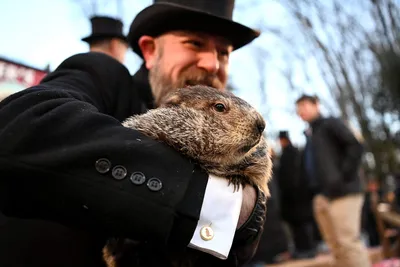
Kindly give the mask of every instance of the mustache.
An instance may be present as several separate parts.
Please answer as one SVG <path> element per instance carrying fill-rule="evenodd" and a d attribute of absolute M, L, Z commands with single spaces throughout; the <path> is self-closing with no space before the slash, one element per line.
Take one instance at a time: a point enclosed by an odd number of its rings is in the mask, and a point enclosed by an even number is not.
<path fill-rule="evenodd" d="M 222 89 L 225 87 L 224 86 L 220 80 L 218 79 L 216 75 L 210 74 L 204 71 L 198 70 L 191 70 L 185 72 L 181 74 L 179 79 L 178 81 L 179 87 L 183 87 L 189 85 L 200 85 L 198 84 L 209 86 L 218 89 Z"/>

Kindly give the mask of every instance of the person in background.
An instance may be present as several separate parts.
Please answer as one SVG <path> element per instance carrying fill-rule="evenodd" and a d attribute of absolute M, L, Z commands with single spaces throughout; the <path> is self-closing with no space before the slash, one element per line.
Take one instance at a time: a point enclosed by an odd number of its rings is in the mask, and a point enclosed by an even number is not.
<path fill-rule="evenodd" d="M 363 230 L 367 233 L 368 237 L 368 246 L 373 247 L 379 246 L 381 242 L 379 234 L 375 216 L 372 203 L 373 197 L 381 198 L 381 192 L 378 181 L 371 179 L 367 182 L 367 186 L 365 194 L 365 202 L 363 208 Z"/>
<path fill-rule="evenodd" d="M 257 251 L 253 258 L 251 263 L 246 267 L 261 267 L 266 265 L 264 264 L 271 264 L 281 262 L 289 258 L 287 254 L 289 245 L 288 243 L 288 239 L 284 230 L 284 225 L 281 217 L 280 206 L 280 194 L 277 180 L 276 179 L 276 153 L 270 146 L 270 152 L 271 158 L 274 164 L 273 167 L 273 176 L 268 185 L 270 190 L 271 196 L 267 202 L 267 214 L 264 226 L 264 231 L 261 237 Z"/>
<path fill-rule="evenodd" d="M 287 222 L 292 234 L 294 246 L 292 257 L 297 259 L 308 258 L 312 258 L 316 256 L 316 242 L 314 238 L 314 231 L 312 205 L 312 195 L 305 183 L 302 180 L 304 176 L 301 169 L 301 163 L 302 157 L 301 153 L 291 142 L 288 131 L 280 131 L 278 136 L 280 145 L 282 150 L 276 175 L 280 192 L 282 218 Z"/>
<path fill-rule="evenodd" d="M 296 102 L 297 113 L 301 119 L 309 124 L 309 128 L 305 132 L 307 141 L 304 152 L 304 166 L 307 176 L 308 186 L 315 194 L 313 201 L 314 214 L 323 238 L 333 255 L 333 266 L 360 267 L 369 267 L 371 264 L 367 250 L 360 238 L 361 226 L 361 214 L 364 201 L 363 186 L 359 173 L 363 152 L 363 147 L 346 124 L 340 119 L 332 117 L 323 117 L 320 111 L 319 97 L 303 94 Z"/>
<path fill-rule="evenodd" d="M 120 63 L 124 64 L 126 55 L 128 48 L 128 41 L 126 36 L 122 33 L 123 25 L 122 21 L 110 17 L 104 16 L 94 16 L 90 18 L 92 32 L 89 36 L 82 38 L 82 42 L 83 41 L 89 44 L 89 50 L 92 52 L 99 52 L 104 53 L 114 58 L 120 62 Z"/>

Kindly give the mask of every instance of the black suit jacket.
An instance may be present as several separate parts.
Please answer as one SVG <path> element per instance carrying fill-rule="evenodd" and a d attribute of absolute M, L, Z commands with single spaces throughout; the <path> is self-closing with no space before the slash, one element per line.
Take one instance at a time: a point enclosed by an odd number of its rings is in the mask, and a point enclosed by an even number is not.
<path fill-rule="evenodd" d="M 151 139 L 134 130 L 123 127 L 120 122 L 131 115 L 144 112 L 149 103 L 139 92 L 147 89 L 135 84 L 127 69 L 111 57 L 98 53 L 83 53 L 68 58 L 52 73 L 45 78 L 41 84 L 16 93 L 0 103 L 0 211 L 8 217 L 0 226 L 0 266 L 46 266 L 46 264 L 33 261 L 27 253 L 32 250 L 46 251 L 43 255 L 58 251 L 57 244 L 51 244 L 52 237 L 64 230 L 65 241 L 78 231 L 83 231 L 82 240 L 76 239 L 68 244 L 73 247 L 90 240 L 87 247 L 91 247 L 95 236 L 98 248 L 108 236 L 121 236 L 167 246 L 184 249 L 190 241 L 199 217 L 208 175 L 167 145 Z M 147 181 L 139 185 L 132 182 L 129 177 L 135 172 L 141 172 Z M 157 178 L 162 189 L 153 192 L 146 182 L 151 178 Z M 79 257 L 75 262 L 63 266 L 95 266 L 99 262 L 87 260 L 84 265 Z M 121 170 L 127 170 L 124 179 L 121 171 L 113 175 L 113 168 L 117 166 L 122 166 Z M 26 218 L 34 221 L 20 221 L 24 233 L 18 230 L 16 220 Z M 29 246 L 34 238 L 42 248 L 32 246 L 24 251 L 24 245 Z M 37 225 L 46 220 L 47 227 Z M 102 164 L 96 163 L 100 159 L 106 159 Z M 73 249 L 81 253 L 80 248 Z M 39 228 L 43 235 L 38 235 Z"/>
<path fill-rule="evenodd" d="M 109 237 L 124 237 L 153 244 L 163 251 L 163 247 L 177 252 L 186 250 L 198 221 L 208 179 L 208 175 L 197 166 L 168 146 L 145 136 L 134 130 L 123 127 L 120 122 L 129 116 L 142 113 L 154 106 L 146 70 L 143 66 L 132 79 L 127 69 L 117 61 L 107 55 L 92 52 L 75 55 L 67 59 L 38 85 L 15 94 L 0 102 L 0 266 L 86 266 L 102 266 L 101 249 Z M 265 212 L 265 196 L 258 190 L 257 204 L 250 218 L 236 233 L 228 260 L 223 261 L 203 252 L 204 266 L 238 266 L 250 260 L 256 250 L 263 227 Z M 157 180 L 155 184 L 146 184 L 152 178 Z M 139 179 L 129 179 L 134 172 Z"/>

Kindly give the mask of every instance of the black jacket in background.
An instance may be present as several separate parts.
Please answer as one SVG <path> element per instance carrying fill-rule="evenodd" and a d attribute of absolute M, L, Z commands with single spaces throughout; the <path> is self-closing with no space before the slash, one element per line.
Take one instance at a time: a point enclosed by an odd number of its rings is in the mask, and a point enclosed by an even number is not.
<path fill-rule="evenodd" d="M 312 200 L 313 196 L 308 187 L 306 178 L 302 167 L 303 155 L 298 149 L 291 144 L 290 144 L 283 149 L 279 162 L 279 164 L 276 177 L 279 185 L 282 217 L 285 221 L 293 223 L 300 223 L 306 221 L 313 221 Z"/>
<path fill-rule="evenodd" d="M 278 186 L 278 182 L 276 178 L 276 171 L 272 178 L 272 179 L 269 183 L 269 187 L 271 195 L 267 202 L 267 214 L 266 219 L 264 225 L 264 230 L 261 236 L 258 248 L 256 253 L 252 261 L 255 262 L 263 262 L 269 264 L 273 263 L 277 255 L 284 252 L 288 251 L 288 239 L 284 230 L 284 226 L 280 211 L 280 192 Z"/>
<path fill-rule="evenodd" d="M 311 123 L 312 133 L 312 149 L 314 156 L 316 175 L 319 185 L 318 191 L 327 197 L 332 199 L 354 193 L 358 193 L 362 192 L 362 182 L 359 173 L 363 152 L 363 148 L 349 128 L 344 124 L 342 120 L 333 117 L 325 118 L 321 117 Z"/>

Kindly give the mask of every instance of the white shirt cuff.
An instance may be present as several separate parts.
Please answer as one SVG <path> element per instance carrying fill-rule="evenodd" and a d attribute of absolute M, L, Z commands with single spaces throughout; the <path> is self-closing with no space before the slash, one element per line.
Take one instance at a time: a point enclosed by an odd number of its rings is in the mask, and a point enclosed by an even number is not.
<path fill-rule="evenodd" d="M 242 190 L 242 186 L 240 186 L 238 191 L 234 192 L 234 187 L 232 184 L 228 186 L 228 180 L 224 178 L 218 177 L 213 175 L 209 175 L 209 180 L 206 189 L 199 220 L 193 236 L 188 246 L 193 248 L 210 254 L 221 259 L 227 259 L 231 248 L 237 225 L 241 209 L 243 192 Z M 210 240 L 204 240 L 203 238 L 208 239 Z"/>

